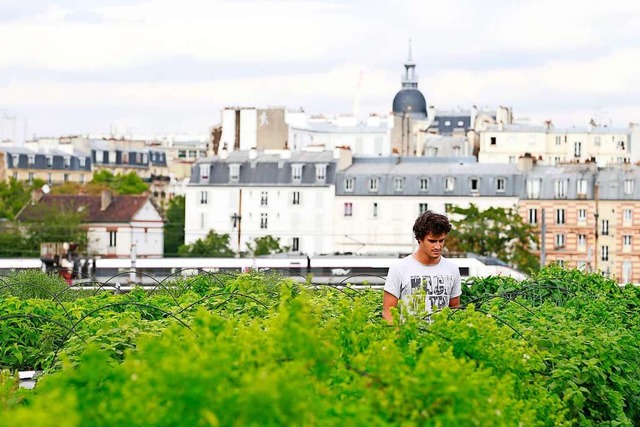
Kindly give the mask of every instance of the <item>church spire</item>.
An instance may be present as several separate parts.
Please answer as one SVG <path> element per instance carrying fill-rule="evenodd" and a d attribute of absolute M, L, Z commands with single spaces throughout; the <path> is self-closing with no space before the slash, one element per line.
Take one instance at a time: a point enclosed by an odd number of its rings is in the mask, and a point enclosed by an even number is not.
<path fill-rule="evenodd" d="M 403 89 L 407 89 L 411 88 L 415 89 L 418 85 L 418 78 L 415 72 L 415 68 L 416 64 L 412 61 L 412 41 L 413 40 L 409 39 L 409 43 L 408 56 L 407 60 L 404 65 L 405 69 L 405 73 L 401 80 Z"/>

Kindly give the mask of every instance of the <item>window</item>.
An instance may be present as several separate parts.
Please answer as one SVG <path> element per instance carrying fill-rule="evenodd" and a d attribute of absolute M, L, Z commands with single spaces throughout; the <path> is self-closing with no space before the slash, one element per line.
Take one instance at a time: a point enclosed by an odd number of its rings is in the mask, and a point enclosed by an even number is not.
<path fill-rule="evenodd" d="M 564 180 L 558 180 L 556 181 L 555 182 L 555 198 L 559 199 L 563 199 L 567 196 L 566 192 L 567 182 Z"/>
<path fill-rule="evenodd" d="M 624 210 L 623 208 L 623 222 L 629 224 L 631 224 L 633 218 L 633 214 L 632 209 L 625 208 Z"/>
<path fill-rule="evenodd" d="M 537 209 L 534 208 L 530 208 L 528 211 L 528 220 L 529 224 L 538 224 Z"/>
<path fill-rule="evenodd" d="M 17 154 L 12 154 L 11 159 L 12 157 L 12 167 L 14 167 L 14 168 L 18 167 L 19 161 L 19 155 Z"/>
<path fill-rule="evenodd" d="M 497 137 L 493 136 L 491 137 L 490 138 L 490 144 L 491 146 L 495 146 L 497 143 Z"/>
<path fill-rule="evenodd" d="M 509 156 L 508 161 L 509 164 L 515 164 L 516 162 L 516 157 L 514 156 Z"/>
<path fill-rule="evenodd" d="M 28 182 L 31 183 L 32 183 L 34 178 L 34 174 L 33 172 L 29 172 L 28 175 Z"/>
<path fill-rule="evenodd" d="M 46 156 L 46 167 L 51 168 L 53 165 L 53 160 L 52 156 Z"/>
<path fill-rule="evenodd" d="M 146 153 L 142 153 L 141 158 L 142 156 L 141 163 L 144 165 L 148 164 L 148 154 Z"/>
<path fill-rule="evenodd" d="M 260 226 L 261 229 L 267 229 L 268 227 L 268 214 L 266 213 L 261 213 Z"/>
<path fill-rule="evenodd" d="M 419 216 L 428 210 L 428 204 L 426 203 L 419 203 Z"/>
<path fill-rule="evenodd" d="M 585 222 L 587 218 L 587 210 L 583 208 L 579 208 L 577 212 L 577 220 L 580 222 Z"/>
<path fill-rule="evenodd" d="M 300 193 L 299 191 L 295 191 L 291 194 L 293 195 L 292 204 L 295 205 L 300 205 Z"/>
<path fill-rule="evenodd" d="M 497 178 L 496 181 L 496 192 L 505 192 L 506 184 L 506 179 L 504 178 Z"/>
<path fill-rule="evenodd" d="M 608 261 L 609 259 L 609 247 L 605 245 L 601 246 L 601 260 L 604 261 Z"/>
<path fill-rule="evenodd" d="M 627 283 L 631 283 L 632 277 L 632 262 L 630 261 L 624 261 L 622 267 L 622 271 L 623 271 L 622 275 L 623 279 L 622 282 L 626 284 Z"/>
<path fill-rule="evenodd" d="M 404 178 L 400 177 L 395 177 L 394 180 L 394 191 L 398 192 L 402 192 L 403 190 L 403 188 Z"/>
<path fill-rule="evenodd" d="M 553 157 L 552 165 L 553 163 L 553 165 L 557 165 L 561 162 L 561 158 L 558 156 L 554 156 L 556 157 Z"/>
<path fill-rule="evenodd" d="M 112 247 L 110 248 L 116 247 L 117 243 L 117 231 L 112 231 L 114 230 L 110 231 L 109 232 L 109 247 Z"/>
<path fill-rule="evenodd" d="M 565 210 L 562 208 L 558 209 L 556 209 L 556 224 L 562 225 L 560 224 L 565 224 Z"/>
<path fill-rule="evenodd" d="M 347 192 L 353 192 L 354 190 L 354 178 L 345 178 L 344 181 L 344 191 Z"/>
<path fill-rule="evenodd" d="M 293 164 L 292 167 L 292 179 L 295 181 L 301 181 L 303 165 L 301 164 Z"/>
<path fill-rule="evenodd" d="M 632 236 L 630 235 L 623 235 L 623 250 L 625 251 L 629 251 L 631 250 L 632 240 Z"/>
<path fill-rule="evenodd" d="M 35 162 L 35 155 L 33 154 L 29 154 L 28 157 L 28 164 L 29 166 L 33 166 Z"/>
<path fill-rule="evenodd" d="M 208 204 L 208 191 L 201 191 L 200 194 L 200 204 L 204 205 Z"/>
<path fill-rule="evenodd" d="M 601 144 L 601 137 L 599 136 L 595 136 L 594 139 L 594 145 L 596 146 L 600 146 Z"/>
<path fill-rule="evenodd" d="M 427 178 L 420 178 L 420 191 L 428 191 L 429 189 L 429 179 Z"/>
<path fill-rule="evenodd" d="M 562 141 L 562 137 L 560 136 L 556 136 L 555 139 L 555 145 L 557 146 L 561 145 Z"/>
<path fill-rule="evenodd" d="M 326 177 L 327 164 L 319 164 L 317 165 L 316 166 L 316 181 L 325 181 Z"/>
<path fill-rule="evenodd" d="M 240 166 L 239 164 L 231 164 L 230 166 L 229 164 L 230 176 L 230 181 L 233 182 L 239 182 Z"/>
<path fill-rule="evenodd" d="M 84 168 L 86 165 L 86 157 L 80 157 L 78 158 L 79 162 L 79 166 L 82 168 Z"/>
<path fill-rule="evenodd" d="M 114 151 L 110 151 L 112 152 L 107 152 L 108 158 L 108 163 L 111 164 L 115 164 L 116 162 L 116 152 Z"/>
<path fill-rule="evenodd" d="M 260 205 L 263 206 L 268 206 L 268 193 L 267 191 L 263 191 L 261 192 Z"/>
<path fill-rule="evenodd" d="M 582 197 L 582 198 L 586 197 L 588 189 L 588 181 L 585 179 L 578 179 L 577 182 L 577 193 L 578 197 Z"/>
<path fill-rule="evenodd" d="M 378 216 L 378 203 L 374 202 L 373 205 L 372 216 L 375 218 L 379 217 Z"/>
<path fill-rule="evenodd" d="M 203 181 L 207 181 L 209 180 L 210 166 L 209 164 L 202 164 L 199 166 L 200 174 L 200 180 Z"/>
<path fill-rule="evenodd" d="M 565 234 L 560 233 L 555 235 L 555 247 L 558 248 L 564 248 L 565 244 Z"/>
<path fill-rule="evenodd" d="M 470 191 L 473 192 L 479 192 L 479 186 L 480 180 L 477 178 L 471 178 L 470 181 Z"/>
<path fill-rule="evenodd" d="M 606 236 L 604 235 L 609 235 L 609 221 L 607 220 L 602 220 L 601 225 L 601 235 Z"/>
<path fill-rule="evenodd" d="M 299 238 L 297 237 L 293 237 L 292 240 L 291 250 L 295 252 L 299 251 L 300 250 L 299 247 L 300 247 L 299 242 Z"/>
<path fill-rule="evenodd" d="M 579 270 L 584 271 L 586 268 L 586 261 L 582 260 L 578 260 L 580 261 L 577 261 L 576 268 Z"/>
<path fill-rule="evenodd" d="M 352 215 L 352 203 L 348 202 L 344 203 L 344 216 L 347 217 L 351 217 Z"/>
<path fill-rule="evenodd" d="M 453 191 L 455 187 L 455 178 L 453 177 L 446 177 L 445 180 L 444 187 L 444 191 Z"/>
<path fill-rule="evenodd" d="M 69 175 L 68 173 L 64 173 L 63 176 L 63 180 L 64 182 L 68 182 L 69 180 Z"/>
<path fill-rule="evenodd" d="M 370 178 L 369 181 L 369 190 L 372 192 L 377 192 L 378 190 L 378 182 L 379 182 L 378 178 Z"/>
<path fill-rule="evenodd" d="M 122 155 L 122 163 L 125 164 L 129 163 L 129 154 L 127 152 L 123 152 Z"/>
<path fill-rule="evenodd" d="M 574 157 L 580 157 L 581 155 L 581 142 L 577 141 L 574 144 Z"/>
<path fill-rule="evenodd" d="M 186 158 L 186 150 L 178 150 L 178 158 Z"/>
<path fill-rule="evenodd" d="M 444 206 L 446 214 L 447 213 L 451 212 L 451 211 L 453 208 L 453 204 L 449 203 L 445 203 Z"/>
<path fill-rule="evenodd" d="M 63 167 L 67 169 L 70 168 L 70 162 L 71 160 L 69 156 L 64 156 L 63 159 Z"/>
<path fill-rule="evenodd" d="M 617 149 L 622 150 L 626 149 L 625 148 L 625 144 L 624 141 L 618 141 L 617 144 Z"/>
<path fill-rule="evenodd" d="M 630 179 L 626 179 L 624 182 L 624 194 L 628 195 L 633 194 L 634 188 L 634 181 Z"/>
<path fill-rule="evenodd" d="M 197 156 L 197 151 L 195 150 L 189 150 L 188 155 L 189 158 L 196 158 Z"/>
<path fill-rule="evenodd" d="M 527 193 L 527 197 L 531 199 L 538 199 L 539 197 L 541 181 L 540 179 L 527 179 L 526 184 Z"/>
<path fill-rule="evenodd" d="M 584 234 L 578 234 L 577 239 L 577 246 L 580 248 L 584 248 L 586 245 L 586 235 Z"/>

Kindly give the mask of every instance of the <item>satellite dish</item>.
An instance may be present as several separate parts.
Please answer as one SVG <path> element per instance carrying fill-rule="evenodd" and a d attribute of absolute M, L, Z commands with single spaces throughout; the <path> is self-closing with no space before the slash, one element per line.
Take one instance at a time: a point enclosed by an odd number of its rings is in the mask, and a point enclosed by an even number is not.
<path fill-rule="evenodd" d="M 44 184 L 41 188 L 42 192 L 45 194 L 51 193 L 50 192 L 50 188 L 48 184 Z"/>

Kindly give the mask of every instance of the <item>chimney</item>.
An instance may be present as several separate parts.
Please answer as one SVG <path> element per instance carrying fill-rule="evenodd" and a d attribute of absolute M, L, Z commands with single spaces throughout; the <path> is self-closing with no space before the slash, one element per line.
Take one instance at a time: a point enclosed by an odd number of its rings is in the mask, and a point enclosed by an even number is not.
<path fill-rule="evenodd" d="M 526 153 L 518 158 L 517 169 L 521 171 L 528 172 L 532 170 L 534 165 L 536 164 L 535 158 L 532 157 L 531 153 Z"/>
<path fill-rule="evenodd" d="M 258 152 L 256 148 L 254 147 L 253 147 L 249 150 L 249 154 L 248 156 L 250 160 L 255 160 L 258 156 Z"/>
<path fill-rule="evenodd" d="M 221 160 L 225 160 L 228 158 L 229 154 L 227 147 L 227 143 L 225 142 L 223 145 L 222 149 L 219 152 L 219 157 Z"/>
<path fill-rule="evenodd" d="M 40 189 L 33 189 L 31 193 L 31 204 L 34 205 L 39 202 L 42 198 L 44 194 L 44 192 Z"/>
<path fill-rule="evenodd" d="M 113 198 L 112 194 L 110 190 L 103 190 L 101 194 L 101 205 L 100 210 L 102 211 L 106 210 L 111 203 Z"/>
<path fill-rule="evenodd" d="M 334 149 L 334 157 L 337 161 L 337 170 L 341 171 L 347 168 L 353 164 L 353 155 L 351 150 L 349 146 L 339 146 Z"/>

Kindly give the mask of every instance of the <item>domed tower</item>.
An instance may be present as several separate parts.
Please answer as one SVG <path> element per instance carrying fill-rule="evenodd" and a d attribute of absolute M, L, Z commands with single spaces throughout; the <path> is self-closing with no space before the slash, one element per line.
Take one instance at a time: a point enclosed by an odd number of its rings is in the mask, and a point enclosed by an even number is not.
<path fill-rule="evenodd" d="M 415 72 L 415 64 L 412 60 L 411 41 L 410 39 L 408 58 L 404 65 L 405 69 L 405 73 L 401 79 L 402 86 L 400 91 L 396 94 L 393 100 L 393 115 L 409 115 L 412 119 L 425 120 L 427 117 L 427 104 L 424 96 L 418 89 L 418 78 Z"/>
<path fill-rule="evenodd" d="M 420 155 L 423 148 L 424 140 L 424 131 L 428 126 L 427 104 L 424 96 L 418 89 L 418 79 L 415 73 L 415 64 L 412 59 L 411 42 L 410 39 L 408 58 L 404 65 L 405 69 L 405 73 L 401 80 L 402 86 L 399 92 L 395 96 L 393 100 L 393 107 L 394 125 L 391 135 L 391 146 L 393 154 L 404 156 L 411 156 Z"/>

